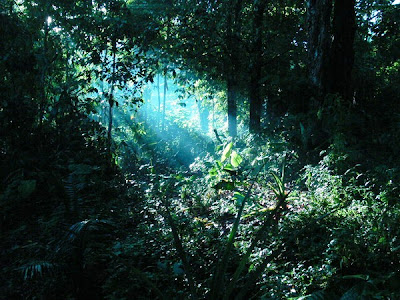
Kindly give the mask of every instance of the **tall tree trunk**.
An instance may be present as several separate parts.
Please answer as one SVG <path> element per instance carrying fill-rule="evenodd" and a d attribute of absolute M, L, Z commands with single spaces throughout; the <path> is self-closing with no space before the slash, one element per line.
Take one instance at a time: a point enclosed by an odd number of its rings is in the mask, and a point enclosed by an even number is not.
<path fill-rule="evenodd" d="M 157 126 L 159 129 L 160 125 L 161 111 L 161 103 L 160 86 L 160 76 L 161 75 L 157 74 L 157 84 L 158 100 L 158 105 L 157 122 Z"/>
<path fill-rule="evenodd" d="M 40 72 L 40 82 L 41 86 L 40 87 L 39 117 L 39 121 L 40 135 L 42 132 L 42 128 L 44 116 L 45 106 L 47 100 L 46 91 L 46 81 L 47 73 L 49 65 L 48 54 L 48 42 L 49 26 L 47 22 L 47 20 L 45 20 L 44 25 L 44 35 L 43 40 L 42 57 L 43 61 L 41 65 Z M 46 6 L 46 11 L 47 9 L 47 4 Z"/>
<path fill-rule="evenodd" d="M 355 11 L 355 0 L 334 0 L 334 9 L 332 5 L 333 0 L 308 0 L 308 38 L 309 70 L 311 83 L 317 88 L 321 99 L 328 93 L 337 94 L 343 98 L 350 100 L 352 92 L 351 75 L 354 62 L 354 51 L 353 46 L 356 28 Z M 333 18 L 332 15 L 332 7 L 333 9 Z"/>
<path fill-rule="evenodd" d="M 162 122 L 162 131 L 166 130 L 165 129 L 165 122 L 166 108 L 166 104 L 167 88 L 168 90 L 167 83 L 166 71 L 167 72 L 165 69 L 164 82 L 164 88 L 163 101 L 163 105 Z"/>
<path fill-rule="evenodd" d="M 353 47 L 356 28 L 355 3 L 355 0 L 336 0 L 334 8 L 333 25 L 332 32 L 333 30 L 333 39 L 331 51 L 331 58 L 330 60 L 331 64 L 330 71 L 331 69 L 330 87 L 329 92 L 339 94 L 343 99 L 351 101 L 352 95 L 352 84 L 351 75 L 354 63 L 354 51 Z"/>
<path fill-rule="evenodd" d="M 113 54 L 112 71 L 111 85 L 108 99 L 109 107 L 109 114 L 108 112 L 109 118 L 107 140 L 108 145 L 107 146 L 109 153 L 111 153 L 112 137 L 113 114 L 114 96 L 115 74 L 116 76 L 116 50 L 117 52 L 116 45 L 116 38 L 113 42 L 113 47 L 112 45 L 113 50 Z"/>
<path fill-rule="evenodd" d="M 105 99 L 108 103 L 108 100 L 105 91 L 104 84 L 106 71 L 108 51 L 107 46 L 104 52 L 104 57 L 102 61 L 102 66 L 100 78 L 100 85 L 102 98 L 100 99 L 104 100 Z M 101 108 L 101 122 L 102 124 L 106 124 L 107 120 L 107 115 L 106 110 L 107 108 L 104 103 L 102 103 Z"/>
<path fill-rule="evenodd" d="M 237 135 L 237 93 L 236 88 L 237 86 L 235 80 L 235 75 L 233 74 L 228 74 L 227 81 L 227 91 L 228 113 L 228 131 L 230 136 L 232 137 L 236 137 Z"/>
<path fill-rule="evenodd" d="M 228 56 L 227 65 L 225 70 L 227 78 L 227 94 L 228 116 L 228 132 L 231 137 L 237 137 L 237 101 L 238 93 L 237 74 L 239 70 L 239 51 L 235 37 L 240 31 L 240 13 L 242 9 L 242 0 L 234 0 L 230 2 L 234 9 L 234 13 L 229 12 L 227 18 L 227 28 L 226 43 L 228 51 Z"/>
<path fill-rule="evenodd" d="M 166 104 L 167 88 L 168 90 L 167 83 L 167 74 L 168 68 L 166 65 L 164 68 L 164 85 L 163 104 L 162 123 L 162 131 L 166 130 L 165 129 L 165 124 L 166 108 Z M 167 28 L 166 37 L 166 41 L 170 40 L 169 39 L 170 31 L 169 17 L 167 16 L 166 22 Z"/>
<path fill-rule="evenodd" d="M 258 1 L 255 8 L 254 24 L 253 33 L 255 37 L 255 40 L 252 53 L 252 60 L 250 74 L 249 90 L 250 110 L 250 122 L 249 126 L 250 132 L 254 133 L 259 132 L 260 128 L 260 124 L 262 108 L 262 100 L 260 90 L 260 84 L 262 73 L 262 53 L 263 55 L 262 46 L 263 24 L 263 17 L 266 5 L 266 2 L 262 1 Z"/>
<path fill-rule="evenodd" d="M 308 38 L 308 43 L 309 75 L 311 83 L 316 89 L 319 96 L 324 95 L 327 91 L 329 64 L 329 56 L 331 40 L 331 22 L 332 0 L 308 0 L 307 4 Z"/>

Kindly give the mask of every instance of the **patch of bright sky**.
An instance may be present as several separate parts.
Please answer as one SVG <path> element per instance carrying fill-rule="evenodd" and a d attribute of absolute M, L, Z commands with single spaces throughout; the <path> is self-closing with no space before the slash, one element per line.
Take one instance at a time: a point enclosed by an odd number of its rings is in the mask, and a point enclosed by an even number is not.
<path fill-rule="evenodd" d="M 47 25 L 50 25 L 53 21 L 52 17 L 48 16 L 47 19 Z M 59 32 L 61 31 L 61 28 L 59 27 L 54 27 L 53 30 L 58 33 Z"/>
<path fill-rule="evenodd" d="M 395 4 L 400 4 L 400 0 L 396 0 L 392 3 Z"/>

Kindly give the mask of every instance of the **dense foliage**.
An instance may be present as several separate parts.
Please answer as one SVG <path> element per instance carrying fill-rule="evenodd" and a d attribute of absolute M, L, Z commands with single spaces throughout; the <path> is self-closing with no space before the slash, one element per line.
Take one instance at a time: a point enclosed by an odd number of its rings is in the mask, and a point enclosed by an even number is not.
<path fill-rule="evenodd" d="M 400 143 L 400 7 L 391 0 L 310 0 L 306 1 L 212 0 L 104 0 L 82 1 L 17 0 L 0 2 L 0 157 L 1 299 L 397 299 L 400 294 L 400 176 L 398 150 Z"/>

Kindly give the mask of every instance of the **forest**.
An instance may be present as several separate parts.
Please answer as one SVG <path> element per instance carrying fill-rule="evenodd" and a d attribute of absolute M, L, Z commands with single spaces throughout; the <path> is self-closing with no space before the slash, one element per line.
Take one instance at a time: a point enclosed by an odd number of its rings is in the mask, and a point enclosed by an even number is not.
<path fill-rule="evenodd" d="M 0 6 L 0 299 L 68 299 L 85 300 L 108 299 L 206 299 L 210 300 L 249 299 L 333 300 L 400 299 L 400 0 L 1 0 Z"/>

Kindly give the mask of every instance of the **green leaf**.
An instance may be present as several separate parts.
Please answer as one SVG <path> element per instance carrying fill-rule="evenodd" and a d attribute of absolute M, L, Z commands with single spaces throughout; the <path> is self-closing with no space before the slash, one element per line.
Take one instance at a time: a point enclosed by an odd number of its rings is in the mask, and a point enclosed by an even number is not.
<path fill-rule="evenodd" d="M 231 164 L 228 164 L 228 165 L 224 167 L 223 171 L 231 175 L 232 176 L 236 176 L 237 174 L 237 170 L 234 168 L 233 167 Z"/>
<path fill-rule="evenodd" d="M 223 169 L 225 171 L 235 171 L 235 169 L 231 164 L 227 164 Z"/>
<path fill-rule="evenodd" d="M 209 175 L 213 177 L 218 175 L 217 169 L 214 167 L 213 168 L 209 170 Z"/>
<path fill-rule="evenodd" d="M 236 151 L 232 151 L 231 156 L 231 162 L 232 166 L 234 166 L 236 168 L 240 165 L 243 160 L 243 159 Z"/>
<path fill-rule="evenodd" d="M 369 275 L 360 274 L 356 274 L 354 275 L 346 275 L 341 278 L 346 279 L 359 279 L 367 281 L 369 279 Z"/>
<path fill-rule="evenodd" d="M 305 134 L 305 129 L 302 123 L 300 121 L 300 127 L 301 135 L 304 136 Z"/>
<path fill-rule="evenodd" d="M 178 275 L 182 275 L 185 274 L 184 270 L 182 268 L 182 264 L 180 263 L 174 263 L 173 268 L 173 272 L 174 274 L 180 276 Z"/>
<path fill-rule="evenodd" d="M 239 206 L 241 205 L 245 198 L 246 197 L 242 194 L 238 192 L 235 192 L 233 196 L 233 199 L 236 200 L 236 204 Z"/>
<path fill-rule="evenodd" d="M 36 180 L 22 180 L 18 187 L 18 192 L 21 198 L 27 198 L 33 193 L 36 188 Z"/>
<path fill-rule="evenodd" d="M 386 238 L 384 237 L 380 237 L 378 243 L 381 244 L 385 244 L 386 242 Z"/>
<path fill-rule="evenodd" d="M 228 158 L 230 157 L 232 151 L 233 143 L 231 142 L 224 148 L 221 158 L 221 162 L 223 162 Z"/>

